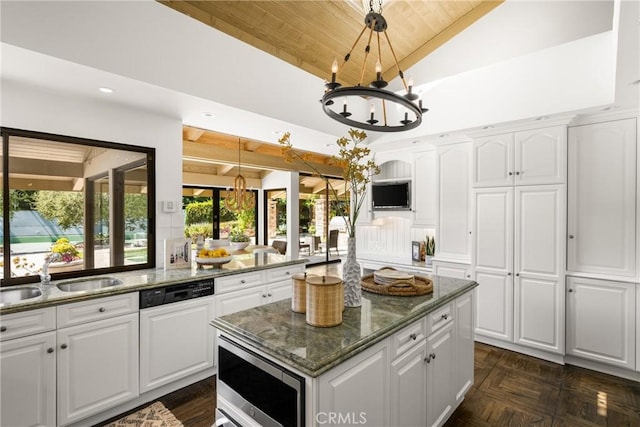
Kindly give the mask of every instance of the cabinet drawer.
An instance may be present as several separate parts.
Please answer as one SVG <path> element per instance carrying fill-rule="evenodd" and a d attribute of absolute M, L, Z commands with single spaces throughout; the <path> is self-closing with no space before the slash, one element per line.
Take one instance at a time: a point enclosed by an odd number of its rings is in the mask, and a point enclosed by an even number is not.
<path fill-rule="evenodd" d="M 266 275 L 266 279 L 267 283 L 270 283 L 289 279 L 295 274 L 300 273 L 304 273 L 304 263 L 299 265 L 293 265 L 284 267 L 269 269 L 265 271 Z"/>
<path fill-rule="evenodd" d="M 80 324 L 97 320 L 105 319 L 138 311 L 138 293 L 127 294 L 74 303 L 57 307 L 57 316 L 58 328 Z"/>
<path fill-rule="evenodd" d="M 418 344 L 423 342 L 423 341 L 426 336 L 425 329 L 426 329 L 425 320 L 420 320 L 406 327 L 393 335 L 392 340 L 392 357 L 397 358 Z"/>
<path fill-rule="evenodd" d="M 433 312 L 427 316 L 427 336 L 433 333 L 438 331 L 445 326 L 450 323 L 453 319 L 453 303 L 449 303 Z"/>
<path fill-rule="evenodd" d="M 242 289 L 263 285 L 265 281 L 264 271 L 256 271 L 258 272 L 245 273 L 219 278 L 215 278 L 215 293 L 219 294 Z"/>
<path fill-rule="evenodd" d="M 4 340 L 21 337 L 56 329 L 56 324 L 55 307 L 27 311 L 0 316 L 0 340 Z"/>

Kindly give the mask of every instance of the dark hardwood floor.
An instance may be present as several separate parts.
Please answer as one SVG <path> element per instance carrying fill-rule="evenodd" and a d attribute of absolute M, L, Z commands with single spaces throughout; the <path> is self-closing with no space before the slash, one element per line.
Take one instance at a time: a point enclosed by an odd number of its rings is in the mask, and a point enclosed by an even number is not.
<path fill-rule="evenodd" d="M 626 426 L 640 426 L 640 383 L 572 366 L 563 366 L 476 342 L 475 351 L 475 383 L 463 402 L 444 427 L 551 426 L 556 427 L 601 426 L 621 427 Z M 187 427 L 212 427 L 215 416 L 215 378 L 212 377 L 158 399 Z"/>

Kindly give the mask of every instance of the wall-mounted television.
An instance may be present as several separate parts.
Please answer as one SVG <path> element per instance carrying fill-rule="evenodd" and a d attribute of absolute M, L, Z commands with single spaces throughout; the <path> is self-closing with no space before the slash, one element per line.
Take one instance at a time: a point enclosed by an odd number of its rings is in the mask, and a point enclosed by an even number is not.
<path fill-rule="evenodd" d="M 411 185 L 410 181 L 397 181 L 395 182 L 372 183 L 372 210 L 384 210 L 388 211 L 399 210 L 411 210 Z"/>

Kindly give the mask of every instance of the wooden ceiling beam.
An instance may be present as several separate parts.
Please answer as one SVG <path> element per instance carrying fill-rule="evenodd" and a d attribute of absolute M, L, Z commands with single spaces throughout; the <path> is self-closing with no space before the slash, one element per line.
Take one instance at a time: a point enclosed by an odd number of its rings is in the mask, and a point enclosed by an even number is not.
<path fill-rule="evenodd" d="M 9 166 L 9 173 L 16 174 L 43 175 L 57 177 L 82 178 L 84 174 L 83 164 L 78 163 L 54 161 L 43 159 L 31 159 L 10 157 Z"/>
<path fill-rule="evenodd" d="M 307 173 L 314 173 L 314 170 L 303 162 L 296 159 L 290 163 L 285 162 L 282 157 L 271 156 L 264 154 L 245 152 L 242 156 L 242 164 L 253 168 L 289 171 L 295 171 Z M 187 160 L 210 161 L 218 163 L 237 164 L 237 150 L 218 148 L 213 152 L 207 145 L 196 143 L 189 141 L 183 141 L 183 159 Z M 314 168 L 323 175 L 332 176 L 341 176 L 342 172 L 341 168 L 330 165 L 313 163 Z"/>
<path fill-rule="evenodd" d="M 224 176 L 201 174 L 187 172 L 183 172 L 182 177 L 182 181 L 183 185 L 192 186 L 215 187 L 221 187 L 225 188 L 234 186 L 235 176 Z M 260 189 L 262 185 L 261 179 L 251 178 L 244 177 L 248 188 Z"/>
<path fill-rule="evenodd" d="M 58 180 L 42 179 L 20 178 L 13 178 L 9 177 L 9 185 L 10 189 L 29 190 L 67 191 L 74 191 L 73 186 L 73 182 L 70 180 Z"/>

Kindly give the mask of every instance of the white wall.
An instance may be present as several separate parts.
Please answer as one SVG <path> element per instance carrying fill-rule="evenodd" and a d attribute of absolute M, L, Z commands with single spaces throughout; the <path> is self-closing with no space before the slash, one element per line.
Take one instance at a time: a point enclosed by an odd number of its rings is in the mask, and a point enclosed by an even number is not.
<path fill-rule="evenodd" d="M 162 200 L 171 200 L 181 205 L 182 185 L 182 124 L 179 118 L 163 117 L 97 99 L 81 98 L 48 91 L 2 79 L 1 86 L 2 90 L 0 126 L 8 127 L 148 147 L 156 148 L 155 164 L 156 168 L 156 266 L 163 267 L 163 239 L 183 237 L 183 219 L 181 213 L 168 214 L 161 211 L 160 205 Z"/>

